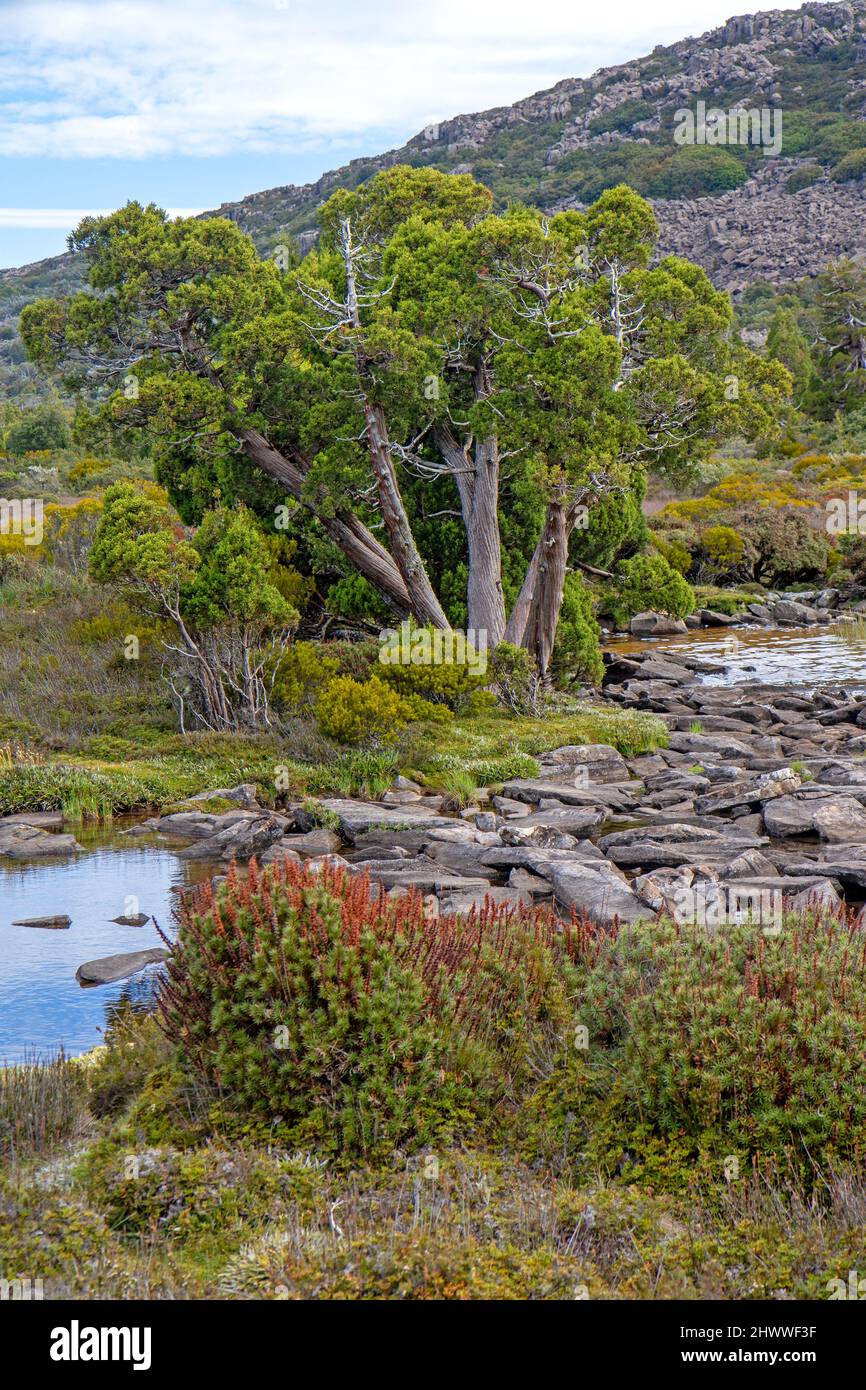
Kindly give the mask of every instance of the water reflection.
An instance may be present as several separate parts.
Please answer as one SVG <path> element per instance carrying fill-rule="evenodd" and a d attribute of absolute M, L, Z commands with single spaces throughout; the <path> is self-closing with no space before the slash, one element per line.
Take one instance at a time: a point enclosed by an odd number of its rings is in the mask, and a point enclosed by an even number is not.
<path fill-rule="evenodd" d="M 611 638 L 606 644 L 615 653 L 646 652 L 650 645 L 661 655 L 664 651 L 679 652 L 725 664 L 728 669 L 723 673 L 708 674 L 699 678 L 708 685 L 727 685 L 756 680 L 773 685 L 843 685 L 850 689 L 866 688 L 866 633 L 861 623 L 852 629 L 822 627 L 774 630 L 759 628 L 703 629 L 681 636 L 647 641 Z"/>

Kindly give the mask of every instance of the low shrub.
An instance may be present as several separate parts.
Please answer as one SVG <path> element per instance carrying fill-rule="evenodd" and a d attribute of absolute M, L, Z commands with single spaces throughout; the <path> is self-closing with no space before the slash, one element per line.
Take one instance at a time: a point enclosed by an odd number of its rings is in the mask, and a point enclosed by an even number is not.
<path fill-rule="evenodd" d="M 682 618 L 694 611 L 695 603 L 694 591 L 681 574 L 674 570 L 662 554 L 633 556 L 621 566 L 621 579 L 614 589 L 612 585 L 606 597 L 607 606 L 617 625 L 624 628 L 634 614 L 647 610 L 661 611 L 675 618 Z"/>
<path fill-rule="evenodd" d="M 838 1156 L 861 1157 L 866 1146 L 866 929 L 845 918 L 833 919 L 806 912 L 787 919 L 779 935 L 766 934 L 752 922 L 709 929 L 667 921 L 621 926 L 615 938 L 606 938 L 590 973 L 582 1007 L 591 1038 L 589 1056 L 597 1059 L 597 1090 L 607 1093 L 607 1124 L 619 1147 L 630 1147 L 629 1130 L 671 1141 L 679 1136 L 718 1155 L 783 1155 L 810 1167 Z"/>
<path fill-rule="evenodd" d="M 344 1156 L 384 1156 L 400 1145 L 415 1148 L 439 1136 L 473 1132 L 515 1104 L 532 1081 L 539 1058 L 568 1066 L 576 1056 L 569 1044 L 576 963 L 592 938 L 587 927 L 559 929 L 549 912 L 487 909 L 464 920 L 449 916 L 427 921 L 418 894 L 394 900 L 372 894 L 366 878 L 278 863 L 260 874 L 253 863 L 245 883 L 232 872 L 216 894 L 208 884 L 182 910 L 179 934 L 159 996 L 159 1013 L 168 1037 L 178 1045 L 185 1066 L 208 1077 L 239 1109 L 281 1120 L 294 1144 L 319 1144 Z"/>
<path fill-rule="evenodd" d="M 363 683 L 346 676 L 332 679 L 320 693 L 315 705 L 318 728 L 323 734 L 341 744 L 379 746 L 393 744 L 414 715 L 414 708 L 391 687 L 375 676 Z"/>

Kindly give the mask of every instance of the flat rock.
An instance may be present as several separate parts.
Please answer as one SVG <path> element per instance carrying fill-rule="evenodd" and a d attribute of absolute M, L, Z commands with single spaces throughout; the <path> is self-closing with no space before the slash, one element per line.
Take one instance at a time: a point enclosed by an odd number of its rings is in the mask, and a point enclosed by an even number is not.
<path fill-rule="evenodd" d="M 615 922 L 633 922 L 650 916 L 647 906 L 633 891 L 629 885 L 608 868 L 604 871 L 586 864 L 572 864 L 551 866 L 549 876 L 557 903 L 566 911 L 576 910 L 600 926 L 611 926 Z"/>
<path fill-rule="evenodd" d="M 71 925 L 71 918 L 67 915 L 58 914 L 46 916 L 15 920 L 11 925 L 32 928 L 55 930 L 68 929 Z"/>
<path fill-rule="evenodd" d="M 0 855 L 17 860 L 67 855 L 80 852 L 84 849 L 71 834 L 48 832 L 38 827 L 25 823 L 12 824 L 4 823 L 0 827 Z"/>
<path fill-rule="evenodd" d="M 453 818 L 437 815 L 432 811 L 415 803 L 393 807 L 375 803 L 347 799 L 325 798 L 318 803 L 321 807 L 337 816 L 343 833 L 350 839 L 374 828 L 398 829 L 405 827 L 421 829 L 448 828 L 454 825 Z"/>
<path fill-rule="evenodd" d="M 167 959 L 170 954 L 168 950 L 161 948 L 153 948 L 134 952 L 110 955 L 83 963 L 76 972 L 76 978 L 82 984 L 102 984 L 109 983 L 128 977 L 149 965 Z"/>

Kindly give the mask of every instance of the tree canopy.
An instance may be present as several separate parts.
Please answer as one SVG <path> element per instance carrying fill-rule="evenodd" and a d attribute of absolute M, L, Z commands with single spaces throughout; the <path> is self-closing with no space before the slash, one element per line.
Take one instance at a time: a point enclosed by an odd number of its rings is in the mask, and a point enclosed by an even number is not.
<path fill-rule="evenodd" d="M 647 470 L 679 478 L 725 436 L 767 434 L 791 384 L 784 366 L 746 351 L 733 328 L 731 305 L 697 266 L 671 256 L 653 264 L 657 226 L 650 206 L 626 186 L 607 190 L 589 209 L 546 215 L 521 205 L 496 214 L 489 191 L 469 176 L 395 166 L 353 191 L 340 190 L 322 207 L 320 242 L 300 263 L 285 270 L 258 258 L 250 240 L 222 218 L 169 220 L 159 209 L 132 204 L 106 218 L 85 219 L 71 241 L 90 261 L 90 289 L 69 299 L 40 301 L 22 314 L 22 333 L 33 360 L 57 366 L 98 396 L 95 421 L 111 431 L 147 431 L 160 479 L 187 521 L 198 521 L 212 507 L 239 499 L 269 525 L 287 496 L 303 507 L 309 539 L 372 587 L 390 610 L 445 628 L 456 610 L 494 646 L 503 638 L 529 649 L 543 674 L 550 667 L 573 537 L 582 535 L 595 508 L 641 495 Z M 458 564 L 444 576 L 438 563 L 440 538 Z M 523 528 L 501 514 L 527 498 Z M 503 559 L 504 533 L 519 537 L 520 553 Z"/>

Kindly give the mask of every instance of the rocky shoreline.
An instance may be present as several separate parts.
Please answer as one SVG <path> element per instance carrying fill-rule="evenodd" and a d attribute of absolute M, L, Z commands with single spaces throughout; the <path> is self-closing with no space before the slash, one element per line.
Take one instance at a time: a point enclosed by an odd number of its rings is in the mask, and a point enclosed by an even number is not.
<path fill-rule="evenodd" d="M 729 686 L 706 684 L 701 677 L 726 671 L 725 663 L 705 659 L 686 643 L 661 650 L 649 640 L 644 650 L 608 651 L 601 700 L 655 714 L 668 729 L 667 746 L 630 759 L 608 744 L 565 745 L 538 757 L 538 775 L 479 790 L 474 804 L 458 813 L 445 799 L 400 776 L 379 801 L 326 797 L 271 810 L 258 804 L 254 783 L 205 792 L 168 814 L 151 817 L 123 833 L 158 836 L 177 845 L 180 859 L 201 861 L 221 873 L 232 862 L 338 864 L 394 895 L 418 890 L 429 914 L 480 909 L 488 898 L 498 904 L 550 903 L 567 915 L 573 910 L 605 926 L 668 911 L 685 921 L 708 910 L 779 911 L 817 905 L 866 911 L 866 693 L 843 688 L 745 681 Z M 15 859 L 81 849 L 56 815 L 11 816 L 0 820 L 0 854 Z M 824 623 L 838 597 L 827 590 L 807 603 L 772 596 L 750 620 L 778 624 Z M 688 630 L 658 614 L 641 614 L 633 621 L 636 634 L 657 635 Z M 710 611 L 700 615 L 702 626 L 727 625 L 733 621 Z M 215 799 L 233 808 L 215 813 L 206 807 Z"/>

